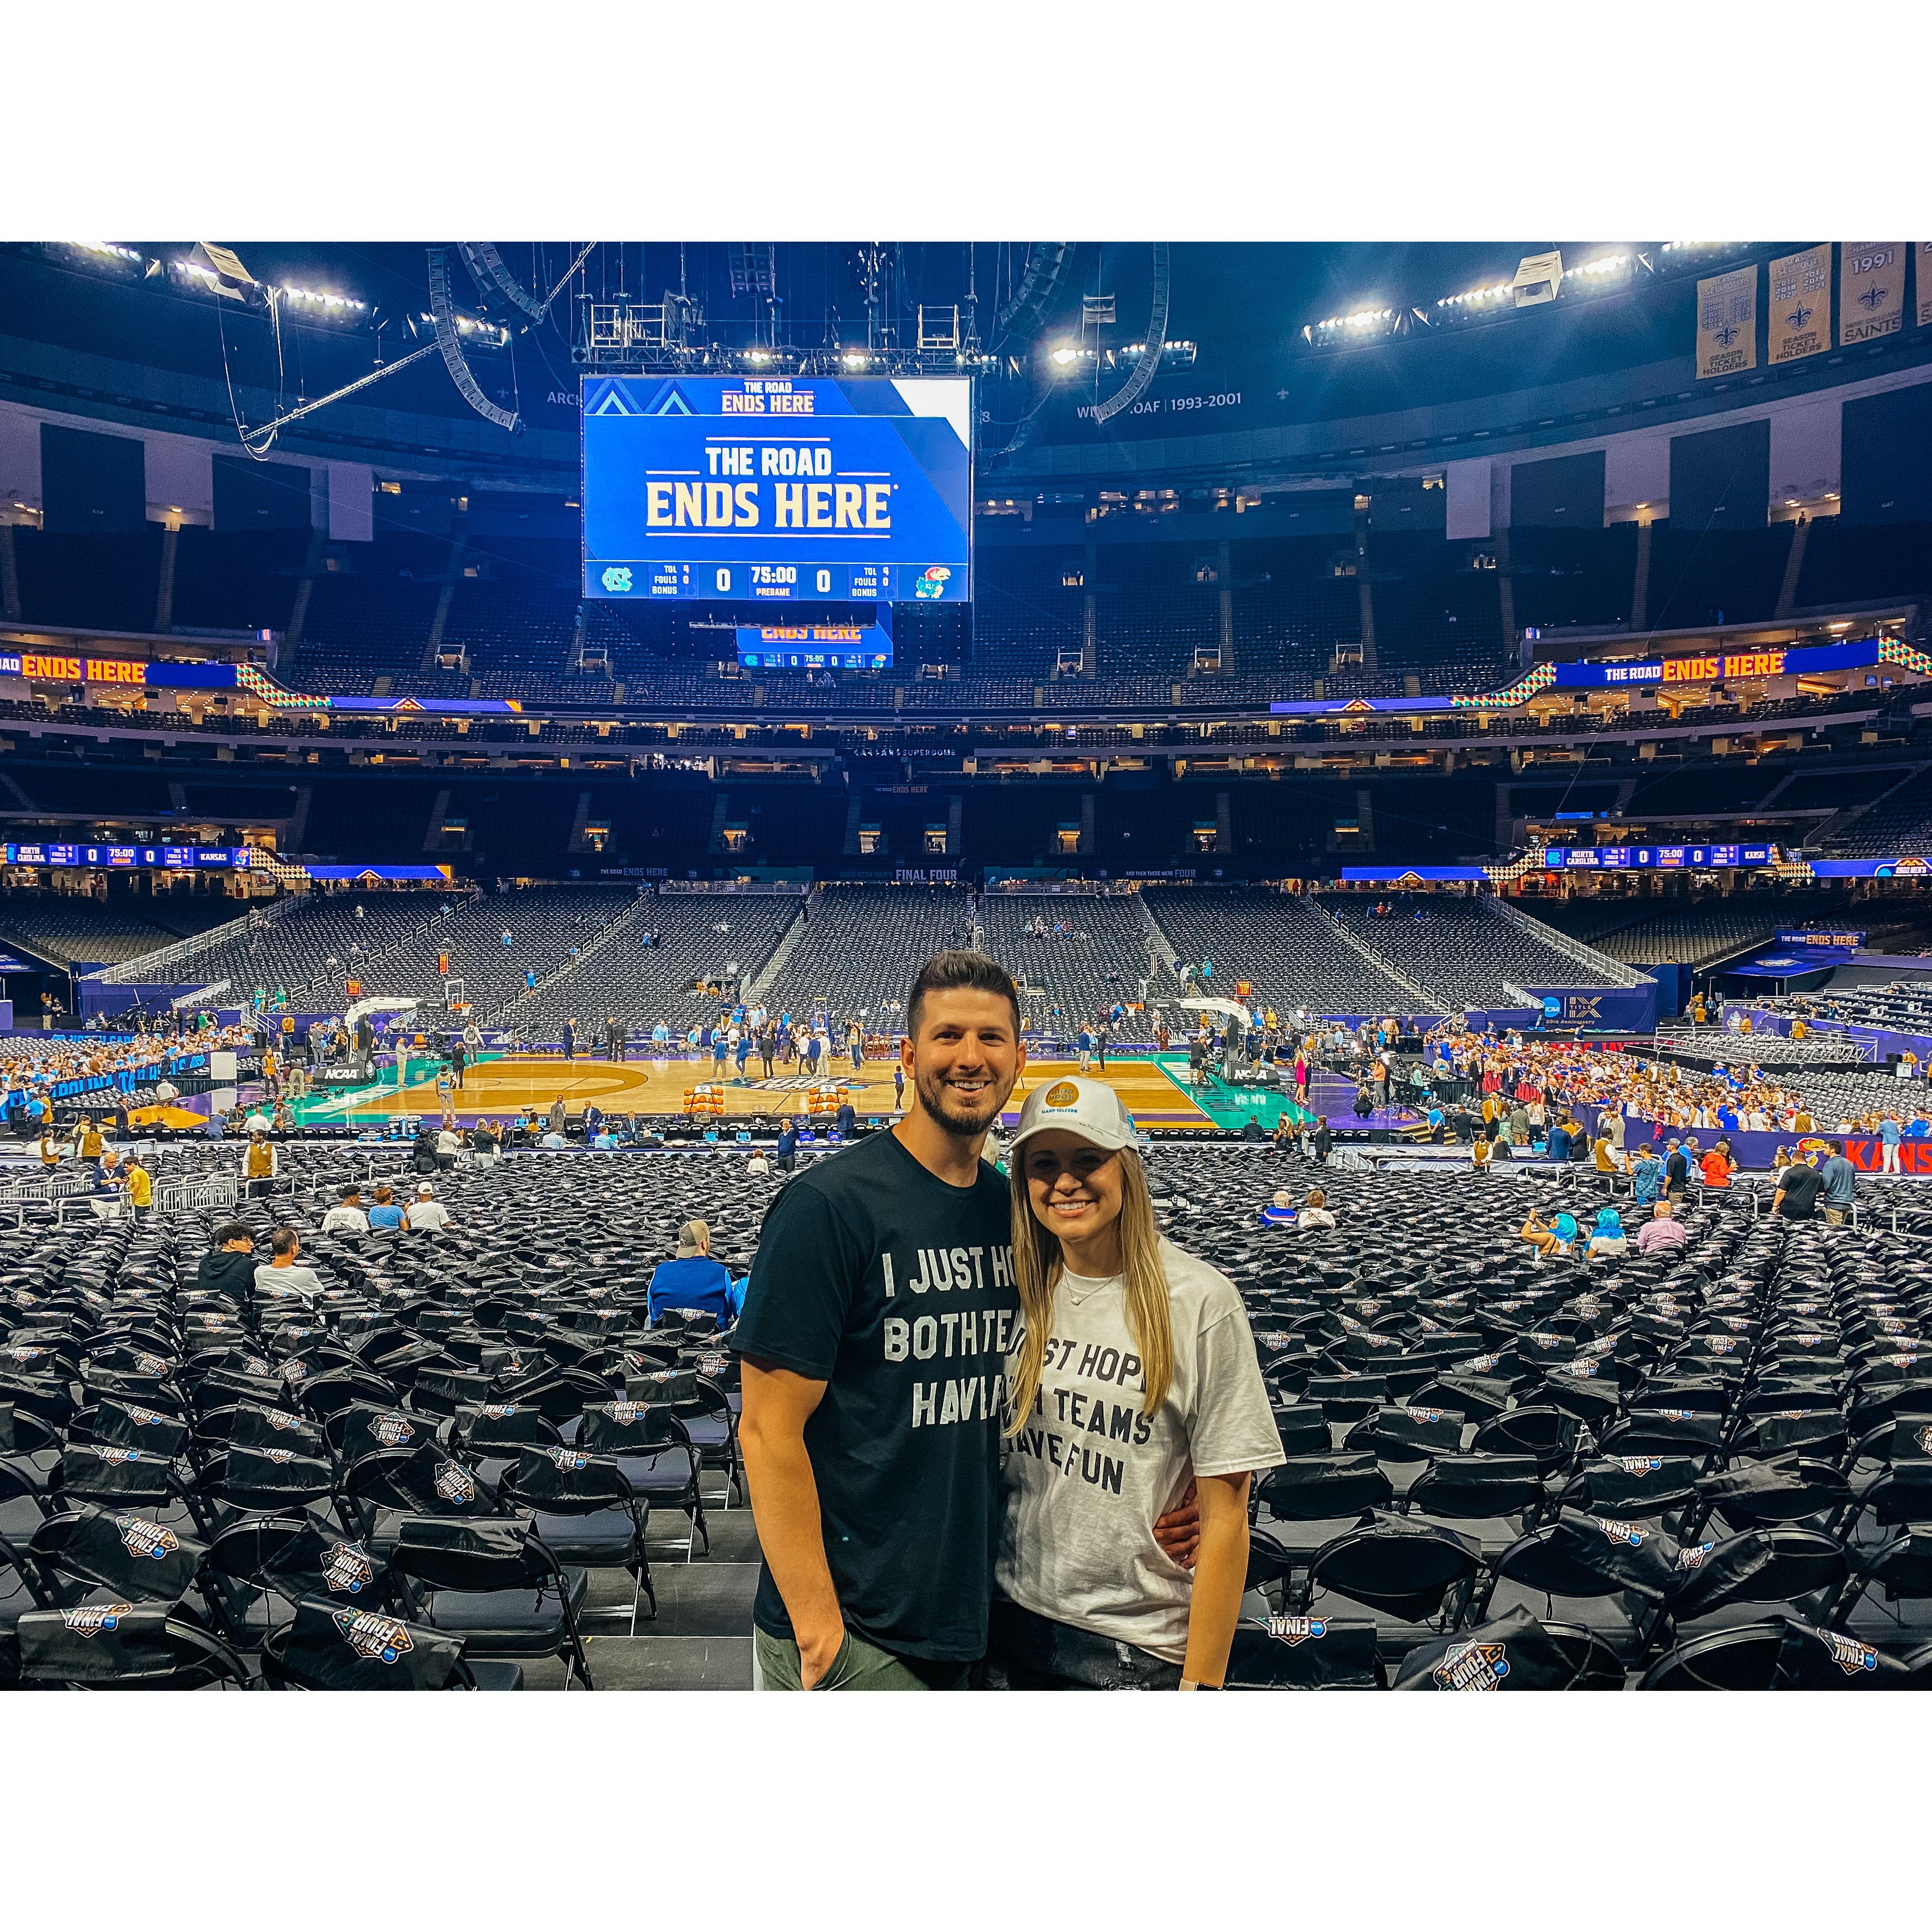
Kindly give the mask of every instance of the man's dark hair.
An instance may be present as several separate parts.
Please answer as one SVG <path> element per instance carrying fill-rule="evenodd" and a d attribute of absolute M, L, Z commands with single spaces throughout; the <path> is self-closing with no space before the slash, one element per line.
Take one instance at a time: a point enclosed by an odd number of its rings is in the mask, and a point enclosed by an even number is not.
<path fill-rule="evenodd" d="M 277 1256 L 288 1255 L 296 1252 L 298 1244 L 298 1231 L 292 1226 L 284 1226 L 274 1229 L 272 1239 L 272 1252 Z"/>
<path fill-rule="evenodd" d="M 981 953 L 955 950 L 934 955 L 922 966 L 913 983 L 907 1002 L 908 1032 L 916 1040 L 923 1006 L 928 994 L 951 990 L 974 990 L 1006 999 L 1011 1007 L 1016 1040 L 1021 1030 L 1021 1016 L 1017 991 L 1011 975 L 996 962 Z"/>
<path fill-rule="evenodd" d="M 214 1247 L 222 1248 L 233 1242 L 246 1241 L 252 1246 L 254 1238 L 252 1229 L 246 1224 L 238 1221 L 224 1225 L 215 1229 L 212 1239 Z"/>
<path fill-rule="evenodd" d="M 340 1198 L 345 1203 L 359 1198 L 361 1190 L 359 1184 L 352 1182 L 344 1186 L 340 1190 Z"/>

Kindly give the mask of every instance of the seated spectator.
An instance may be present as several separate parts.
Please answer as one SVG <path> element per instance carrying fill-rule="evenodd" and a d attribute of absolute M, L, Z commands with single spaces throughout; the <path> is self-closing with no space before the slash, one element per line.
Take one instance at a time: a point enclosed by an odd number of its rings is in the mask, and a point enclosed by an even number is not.
<path fill-rule="evenodd" d="M 426 1180 L 418 1184 L 416 1199 L 410 1204 L 404 1215 L 404 1225 L 409 1232 L 439 1233 L 448 1226 L 452 1218 L 447 1208 L 435 1199 L 433 1184 Z"/>
<path fill-rule="evenodd" d="M 338 1202 L 326 1213 L 320 1228 L 324 1234 L 340 1233 L 364 1234 L 369 1232 L 370 1222 L 362 1203 L 360 1185 L 352 1183 L 343 1187 Z"/>
<path fill-rule="evenodd" d="M 1670 1202 L 1660 1200 L 1654 1204 L 1652 1219 L 1645 1224 L 1638 1234 L 1636 1245 L 1639 1255 L 1647 1255 L 1660 1251 L 1671 1252 L 1683 1248 L 1688 1242 L 1688 1230 L 1676 1219 Z"/>
<path fill-rule="evenodd" d="M 1700 1164 L 1703 1184 L 1708 1189 L 1727 1188 L 1736 1165 L 1731 1157 L 1728 1142 L 1720 1138 L 1702 1158 Z"/>
<path fill-rule="evenodd" d="M 1281 1189 L 1274 1194 L 1269 1204 L 1259 1210 L 1258 1218 L 1264 1224 L 1270 1226 L 1293 1226 L 1299 1215 L 1289 1190 Z"/>
<path fill-rule="evenodd" d="M 1506 1154 L 1507 1146 L 1501 1142 L 1492 1142 L 1480 1135 L 1474 1138 L 1472 1150 L 1472 1172 L 1480 1174 L 1487 1171 L 1499 1145 L 1502 1145 Z"/>
<path fill-rule="evenodd" d="M 746 1172 L 748 1178 L 768 1178 L 773 1171 L 771 1161 L 763 1149 L 754 1148 L 746 1163 Z"/>
<path fill-rule="evenodd" d="M 1620 1258 L 1627 1253 L 1630 1244 L 1618 1212 L 1612 1208 L 1606 1207 L 1600 1210 L 1586 1247 L 1586 1258 L 1592 1259 Z"/>
<path fill-rule="evenodd" d="M 368 1212 L 368 1225 L 372 1232 L 395 1231 L 402 1228 L 406 1218 L 405 1209 L 395 1202 L 393 1189 L 388 1184 L 380 1184 L 375 1190 L 375 1202 Z"/>
<path fill-rule="evenodd" d="M 1772 1212 L 1775 1217 L 1796 1220 L 1814 1219 L 1816 1202 L 1823 1192 L 1824 1183 L 1817 1172 L 1801 1158 L 1798 1160 L 1779 1177 L 1772 1200 Z"/>
<path fill-rule="evenodd" d="M 300 1243 L 297 1230 L 285 1225 L 276 1229 L 272 1238 L 272 1259 L 267 1264 L 256 1267 L 254 1273 L 254 1286 L 257 1294 L 271 1298 L 295 1296 L 310 1306 L 322 1292 L 323 1285 L 312 1268 L 299 1264 Z"/>
<path fill-rule="evenodd" d="M 246 1224 L 236 1220 L 220 1226 L 214 1231 L 212 1248 L 199 1258 L 194 1286 L 197 1290 L 209 1291 L 230 1298 L 238 1306 L 244 1306 L 254 1283 L 256 1264 L 253 1256 L 254 1234 Z"/>
<path fill-rule="evenodd" d="M 1335 1216 L 1327 1207 L 1324 1190 L 1318 1188 L 1310 1190 L 1300 1216 L 1299 1225 L 1303 1228 L 1334 1228 L 1337 1225 Z"/>
<path fill-rule="evenodd" d="M 1531 1244 L 1535 1248 L 1540 1261 L 1565 1258 L 1570 1255 L 1579 1234 L 1574 1216 L 1567 1212 L 1558 1213 L 1550 1224 L 1545 1224 L 1533 1209 L 1520 1232 L 1520 1238 Z"/>
<path fill-rule="evenodd" d="M 712 1313 L 724 1324 L 728 1316 L 729 1270 L 710 1256 L 711 1231 L 707 1222 L 694 1219 L 680 1226 L 676 1258 L 661 1263 L 653 1272 L 648 1290 L 648 1320 L 654 1326 L 665 1308 L 692 1309 Z"/>

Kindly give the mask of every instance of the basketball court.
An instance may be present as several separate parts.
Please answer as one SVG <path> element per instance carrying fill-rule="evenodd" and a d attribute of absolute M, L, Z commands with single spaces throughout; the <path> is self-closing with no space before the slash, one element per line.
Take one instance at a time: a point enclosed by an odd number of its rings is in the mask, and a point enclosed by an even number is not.
<path fill-rule="evenodd" d="M 891 1060 L 807 1076 L 802 1072 L 714 1082 L 709 1061 L 638 1059 L 616 1064 L 584 1058 L 567 1063 L 554 1056 L 505 1055 L 472 1064 L 455 1097 L 458 1118 L 466 1124 L 487 1116 L 501 1118 L 532 1106 L 545 1110 L 560 1096 L 573 1113 L 592 1101 L 606 1113 L 666 1115 L 685 1112 L 686 1090 L 696 1084 L 722 1084 L 725 1117 L 803 1115 L 810 1088 L 835 1082 L 846 1087 L 854 1108 L 862 1118 L 890 1114 L 896 1108 Z M 1186 1058 L 1170 1055 L 1171 1066 L 1154 1057 L 1118 1058 L 1091 1075 L 1114 1088 L 1138 1123 L 1146 1128 L 1208 1130 L 1242 1124 L 1254 1112 L 1269 1126 L 1280 1111 L 1282 1096 L 1273 1092 L 1237 1100 L 1217 1083 L 1197 1100 L 1185 1086 Z M 320 1092 L 290 1103 L 300 1125 L 371 1123 L 400 1114 L 435 1116 L 439 1110 L 435 1062 L 412 1060 L 404 1084 L 373 1083 L 337 1096 Z M 1056 1059 L 1030 1061 L 1004 1118 L 1010 1125 L 1027 1094 L 1036 1086 L 1078 1072 L 1077 1062 Z"/>

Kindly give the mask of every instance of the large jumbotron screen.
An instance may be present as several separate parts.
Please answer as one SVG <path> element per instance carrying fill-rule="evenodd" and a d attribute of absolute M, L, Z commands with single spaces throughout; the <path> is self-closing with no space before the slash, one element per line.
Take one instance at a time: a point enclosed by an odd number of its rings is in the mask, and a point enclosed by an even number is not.
<path fill-rule="evenodd" d="M 748 376 L 594 377 L 584 383 L 583 436 L 584 594 L 587 597 L 786 602 L 962 602 L 970 595 L 972 389 L 970 378 L 833 379 Z"/>

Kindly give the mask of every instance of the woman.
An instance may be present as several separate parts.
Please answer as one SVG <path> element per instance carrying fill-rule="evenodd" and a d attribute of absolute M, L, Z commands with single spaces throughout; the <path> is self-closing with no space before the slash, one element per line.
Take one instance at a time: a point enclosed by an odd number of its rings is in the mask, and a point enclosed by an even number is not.
<path fill-rule="evenodd" d="M 1114 1090 L 1095 1081 L 1066 1079 L 1037 1087 L 1024 1106 L 1010 1161 L 1015 1268 L 1022 1321 L 1007 1359 L 1008 1437 L 1002 1468 L 1003 1510 L 987 1666 L 989 1688 L 1219 1688 L 1223 1682 L 1246 1578 L 1251 1475 L 1283 1460 L 1245 1311 L 1233 1283 L 1160 1235 L 1131 1123 Z M 1201 1538 L 1192 1576 L 1162 1554 L 1153 1535 L 1154 1520 L 1181 1498 L 1192 1479 L 1198 1488 Z"/>
<path fill-rule="evenodd" d="M 1545 1224 L 1533 1209 L 1520 1232 L 1520 1238 L 1534 1245 L 1539 1262 L 1567 1258 L 1571 1253 L 1579 1232 L 1574 1216 L 1567 1212 L 1558 1213 L 1550 1223 Z"/>
<path fill-rule="evenodd" d="M 1729 1141 L 1720 1138 L 1702 1158 L 1701 1166 L 1703 1186 L 1707 1189 L 1727 1189 L 1736 1164 L 1732 1158 Z"/>
<path fill-rule="evenodd" d="M 1606 1207 L 1600 1210 L 1586 1248 L 1586 1258 L 1592 1260 L 1620 1258 L 1628 1252 L 1629 1242 L 1618 1212 L 1612 1208 Z"/>

